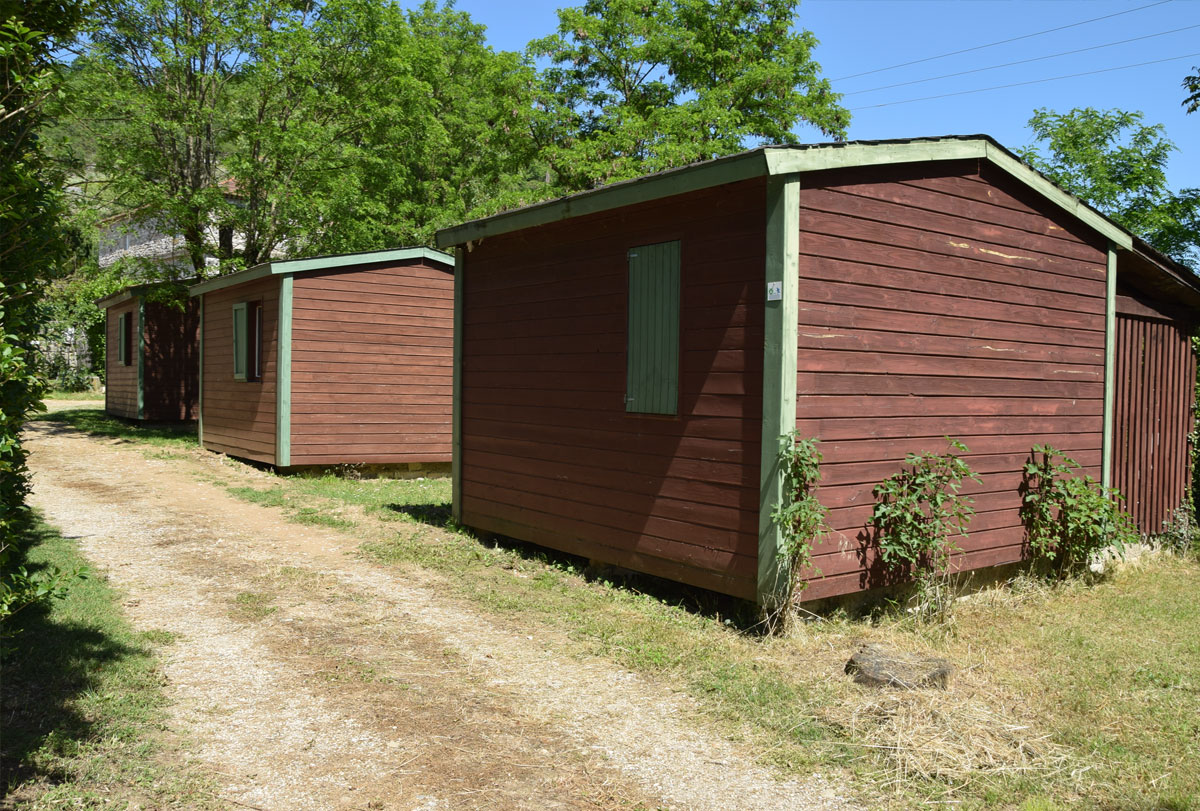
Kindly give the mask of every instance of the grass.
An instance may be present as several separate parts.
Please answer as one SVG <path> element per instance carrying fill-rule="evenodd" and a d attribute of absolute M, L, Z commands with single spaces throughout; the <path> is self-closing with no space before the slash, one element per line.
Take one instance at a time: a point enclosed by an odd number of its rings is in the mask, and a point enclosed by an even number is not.
<path fill-rule="evenodd" d="M 53 400 L 92 401 L 98 401 L 103 402 L 105 399 L 105 393 L 101 391 L 73 391 L 53 390 L 46 393 L 44 399 Z"/>
<path fill-rule="evenodd" d="M 143 425 L 110 416 L 94 408 L 68 408 L 45 413 L 35 417 L 39 421 L 57 423 L 85 433 L 153 446 L 169 448 L 191 448 L 198 447 L 195 425 L 177 424 L 157 424 Z"/>
<path fill-rule="evenodd" d="M 1051 809 L 1071 806 L 1200 809 L 1200 744 L 1200 565 L 1170 556 L 1154 557 L 1092 587 L 1080 583 L 987 590 L 958 605 L 953 632 L 934 632 L 886 609 L 861 620 L 838 614 L 800 625 L 786 638 L 763 638 L 750 631 L 754 613 L 736 601 L 647 578 L 593 575 L 579 558 L 508 540 L 481 540 L 452 524 L 449 481 L 326 477 L 273 477 L 254 487 L 224 484 L 238 498 L 279 509 L 291 521 L 323 523 L 358 535 L 365 555 L 384 564 L 438 573 L 448 593 L 530 634 L 552 629 L 576 656 L 597 656 L 673 685 L 694 697 L 701 712 L 736 737 L 743 737 L 784 772 L 846 770 L 867 804 L 907 807 L 926 801 L 973 807 Z M 848 682 L 841 667 L 859 643 L 870 642 L 947 657 L 961 668 L 953 690 L 946 692 L 876 693 Z"/>
<path fill-rule="evenodd" d="M 169 752 L 161 734 L 165 720 L 164 695 L 155 651 L 173 642 L 173 636 L 165 631 L 136 632 L 119 609 L 121 597 L 81 556 L 75 543 L 39 521 L 35 528 L 23 563 L 31 572 L 49 567 L 82 572 L 86 578 L 73 581 L 64 597 L 47 606 L 28 607 L 11 620 L 21 629 L 5 657 L 0 693 L 3 705 L 4 730 L 0 764 L 0 783 L 12 807 L 30 808 L 211 806 L 209 787 L 197 774 L 168 761 Z"/>

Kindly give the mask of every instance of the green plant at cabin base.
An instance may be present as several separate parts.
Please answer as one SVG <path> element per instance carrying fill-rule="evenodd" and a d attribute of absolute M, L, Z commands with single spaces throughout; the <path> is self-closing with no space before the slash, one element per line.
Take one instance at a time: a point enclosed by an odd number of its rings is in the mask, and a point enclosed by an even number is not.
<path fill-rule="evenodd" d="M 1190 557 L 1200 560 L 1200 526 L 1197 522 L 1194 511 L 1186 498 L 1170 515 L 1163 523 L 1162 531 L 1157 535 L 1155 540 L 1160 547 L 1183 557 Z"/>
<path fill-rule="evenodd" d="M 877 485 L 873 491 L 877 500 L 870 522 L 876 529 L 880 554 L 884 564 L 893 571 L 911 571 L 916 581 L 916 614 L 927 622 L 949 622 L 954 597 L 949 568 L 950 557 L 958 547 L 951 539 L 955 536 L 967 537 L 965 529 L 974 514 L 972 498 L 959 494 L 965 480 L 982 481 L 959 455 L 970 450 L 961 441 L 946 437 L 949 447 L 945 453 L 908 454 L 904 462 L 908 466 Z"/>
<path fill-rule="evenodd" d="M 1098 553 L 1112 546 L 1122 556 L 1126 545 L 1139 540 L 1140 532 L 1130 517 L 1122 508 L 1123 498 L 1116 489 L 1104 488 L 1090 476 L 1079 476 L 1079 464 L 1052 446 L 1036 444 L 1024 469 L 1024 495 L 1020 514 L 1026 526 L 1027 539 L 1035 561 L 1046 566 L 1052 576 L 1062 579 L 1083 572 Z"/>
<path fill-rule="evenodd" d="M 785 617 L 797 593 L 808 585 L 801 575 L 815 572 L 811 564 L 811 556 L 814 540 L 827 532 L 825 507 L 816 498 L 822 455 L 818 449 L 819 440 L 806 438 L 795 430 L 780 437 L 779 455 L 783 484 L 781 503 L 776 506 L 770 517 L 781 530 L 783 559 L 781 564 L 787 571 L 787 591 L 776 617 Z"/>

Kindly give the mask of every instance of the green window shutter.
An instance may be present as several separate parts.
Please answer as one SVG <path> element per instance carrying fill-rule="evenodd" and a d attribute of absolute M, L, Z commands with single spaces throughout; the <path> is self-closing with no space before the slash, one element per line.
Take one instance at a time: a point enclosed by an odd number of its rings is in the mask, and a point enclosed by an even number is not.
<path fill-rule="evenodd" d="M 246 380 L 247 376 L 248 342 L 248 308 L 246 303 L 233 304 L 232 321 L 232 340 L 234 376 L 235 380 Z"/>
<path fill-rule="evenodd" d="M 673 241 L 633 248 L 628 255 L 629 265 L 626 412 L 676 415 L 678 408 L 680 285 L 680 242 Z"/>
<path fill-rule="evenodd" d="M 122 313 L 118 315 L 117 328 L 117 362 L 121 365 L 127 365 L 129 362 L 129 332 L 128 325 L 129 313 Z"/>

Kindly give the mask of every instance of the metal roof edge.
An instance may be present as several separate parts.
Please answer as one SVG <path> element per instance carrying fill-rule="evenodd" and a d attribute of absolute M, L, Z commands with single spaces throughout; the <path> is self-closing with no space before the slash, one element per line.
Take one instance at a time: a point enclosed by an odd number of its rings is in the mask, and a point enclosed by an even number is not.
<path fill-rule="evenodd" d="M 423 259 L 454 268 L 453 256 L 440 251 L 423 247 L 417 247 L 328 255 L 263 263 L 235 273 L 210 279 L 189 288 L 189 296 L 195 296 L 275 275 L 291 275 L 299 273 L 340 268 L 357 265 Z"/>
<path fill-rule="evenodd" d="M 436 237 L 437 245 L 443 249 L 485 237 L 599 212 L 739 181 L 768 174 L 764 147 L 698 163 L 604 186 L 474 220 L 438 231 Z"/>
<path fill-rule="evenodd" d="M 984 159 L 1058 206 L 1126 251 L 1133 246 L 1131 233 L 1054 184 L 988 135 L 980 135 L 770 146 L 606 186 L 468 222 L 436 232 L 437 245 L 444 248 L 495 235 L 740 180 L 763 175 L 798 174 L 822 170 L 931 161 Z"/>

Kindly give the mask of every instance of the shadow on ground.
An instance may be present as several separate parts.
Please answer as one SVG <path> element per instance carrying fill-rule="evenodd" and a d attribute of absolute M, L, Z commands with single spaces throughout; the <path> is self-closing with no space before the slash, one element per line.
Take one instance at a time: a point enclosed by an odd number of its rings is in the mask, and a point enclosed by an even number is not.
<path fill-rule="evenodd" d="M 129 441 L 165 440 L 194 445 L 198 444 L 196 424 L 192 422 L 184 423 L 147 423 L 122 419 L 108 415 L 95 408 L 66 408 L 36 416 L 35 422 L 52 424 L 51 433 L 60 433 L 69 429 L 93 435 Z"/>
<path fill-rule="evenodd" d="M 467 529 L 466 534 L 479 544 L 503 549 L 527 561 L 582 575 L 588 582 L 604 582 L 625 590 L 649 596 L 701 616 L 727 619 L 742 630 L 755 631 L 761 628 L 761 618 L 757 606 L 747 601 L 699 588 L 609 565 L 547 547 L 497 534 L 476 532 Z M 411 520 L 441 529 L 465 530 L 453 521 L 450 502 L 432 502 L 416 504 L 386 504 L 384 510 L 406 516 Z"/>
<path fill-rule="evenodd" d="M 29 781 L 57 784 L 67 777 L 55 763 L 78 750 L 96 735 L 95 724 L 77 707 L 77 699 L 101 687 L 99 672 L 117 660 L 145 656 L 148 652 L 115 639 L 99 628 L 82 622 L 55 619 L 49 604 L 34 604 L 21 610 L 7 621 L 6 628 L 16 631 L 16 635 L 0 643 L 3 653 L 0 687 L 0 799 Z M 5 566 L 23 566 L 31 574 L 45 571 L 45 565 L 26 561 L 25 555 L 40 544 L 57 537 L 51 531 L 33 530 L 23 552 L 11 547 L 12 557 Z"/>

